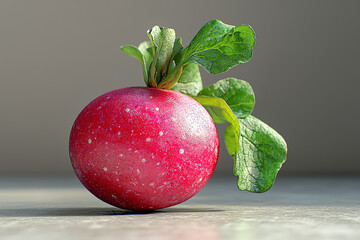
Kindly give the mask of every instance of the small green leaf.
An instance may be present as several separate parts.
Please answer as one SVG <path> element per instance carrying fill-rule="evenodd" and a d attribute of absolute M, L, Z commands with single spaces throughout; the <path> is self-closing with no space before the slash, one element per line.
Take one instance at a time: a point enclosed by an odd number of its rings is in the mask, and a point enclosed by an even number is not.
<path fill-rule="evenodd" d="M 170 89 L 176 84 L 180 77 L 181 76 L 183 67 L 179 67 L 176 72 L 173 72 L 167 76 L 166 81 L 162 81 L 158 84 L 158 88 L 161 89 Z"/>
<path fill-rule="evenodd" d="M 142 54 L 144 58 L 146 66 L 147 72 L 149 71 L 149 68 L 152 61 L 152 50 L 150 51 L 148 50 L 152 49 L 152 46 L 150 41 L 145 41 L 141 43 L 140 43 L 138 47 L 139 50 Z"/>
<path fill-rule="evenodd" d="M 172 58 L 173 61 L 175 57 L 183 48 L 182 39 L 180 38 L 176 38 L 174 44 Z"/>
<path fill-rule="evenodd" d="M 148 33 L 149 37 L 151 38 L 152 42 L 156 48 L 155 50 L 154 59 L 156 58 L 156 61 L 153 62 L 156 70 L 154 78 L 157 84 L 159 83 L 161 79 L 165 74 L 168 68 L 169 62 L 172 55 L 175 39 L 175 30 L 168 28 L 159 28 L 158 26 L 154 26 Z"/>
<path fill-rule="evenodd" d="M 228 105 L 227 104 L 224 99 L 216 97 L 212 97 L 198 95 L 198 96 L 194 97 L 194 99 L 204 106 L 204 108 L 208 110 L 215 123 L 222 123 L 227 122 L 237 124 L 237 120 L 235 116 Z"/>
<path fill-rule="evenodd" d="M 201 90 L 197 95 L 212 97 L 216 97 L 221 98 L 225 101 L 232 111 L 237 118 L 245 118 L 250 115 L 254 107 L 255 103 L 255 98 L 253 90 L 248 82 L 239 79 L 233 78 L 228 78 L 221 80 L 212 85 Z"/>
<path fill-rule="evenodd" d="M 240 190 L 245 190 L 253 192 L 264 192 L 270 189 L 276 177 L 277 173 L 286 159 L 287 147 L 285 140 L 273 129 L 258 119 L 252 116 L 250 116 L 244 119 L 239 119 L 240 135 L 238 135 L 238 129 L 232 124 L 228 126 L 225 132 L 225 140 L 226 146 L 229 152 L 235 159 L 234 168 L 234 175 L 238 176 L 238 181 L 237 185 Z"/>
<path fill-rule="evenodd" d="M 148 30 L 147 33 L 148 36 L 150 40 L 151 44 L 151 45 L 153 48 L 153 54 L 154 60 L 158 59 L 154 56 L 156 56 L 156 46 L 160 44 L 159 43 L 161 36 L 161 31 L 159 26 L 154 26 L 153 28 Z"/>
<path fill-rule="evenodd" d="M 156 71 L 157 53 L 157 48 L 155 44 L 155 38 L 158 39 L 161 34 L 159 33 L 161 32 L 159 27 L 158 26 L 154 26 L 153 28 L 148 30 L 147 33 L 151 43 L 151 54 L 153 59 L 151 63 L 150 64 L 148 75 L 148 83 L 147 85 L 151 87 L 157 87 L 156 77 L 157 73 Z"/>
<path fill-rule="evenodd" d="M 181 38 L 176 38 L 174 44 L 172 55 L 169 61 L 169 63 L 168 67 L 167 72 L 166 74 L 170 73 L 172 69 L 176 67 L 176 64 L 174 60 L 175 56 L 183 49 L 182 40 Z"/>
<path fill-rule="evenodd" d="M 236 65 L 249 61 L 252 57 L 253 47 L 255 43 L 255 34 L 253 30 L 250 26 L 246 25 L 233 26 L 225 24 L 218 20 L 212 20 L 204 25 L 196 35 L 188 46 L 179 55 L 176 60 L 179 66 L 190 62 L 199 64 L 205 68 L 209 72 L 215 74 L 223 72 Z"/>
<path fill-rule="evenodd" d="M 126 46 L 122 46 L 121 49 L 123 51 L 127 54 L 139 60 L 142 66 L 143 70 L 143 75 L 145 83 L 148 84 L 148 69 L 146 61 L 146 59 L 141 51 L 137 48 L 134 46 L 128 45 Z"/>
<path fill-rule="evenodd" d="M 201 76 L 200 74 L 198 65 L 194 64 L 188 64 L 183 67 L 182 73 L 178 81 L 171 89 L 172 90 L 176 91 L 193 96 L 196 96 L 200 90 L 201 90 L 203 85 L 202 84 Z"/>

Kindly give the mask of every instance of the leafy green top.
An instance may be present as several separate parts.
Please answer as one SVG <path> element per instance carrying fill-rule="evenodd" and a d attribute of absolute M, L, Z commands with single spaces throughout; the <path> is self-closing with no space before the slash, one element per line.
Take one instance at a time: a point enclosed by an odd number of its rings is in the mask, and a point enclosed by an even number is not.
<path fill-rule="evenodd" d="M 286 159 L 287 147 L 285 140 L 273 129 L 258 119 L 250 115 L 255 103 L 255 96 L 250 84 L 245 81 L 233 78 L 223 79 L 210 86 L 203 88 L 198 65 L 202 66 L 209 73 L 216 74 L 224 72 L 240 63 L 245 63 L 251 59 L 255 42 L 255 34 L 252 28 L 247 25 L 232 26 L 225 24 L 218 20 L 212 20 L 205 24 L 196 35 L 187 47 L 183 47 L 181 38 L 176 38 L 174 29 L 154 27 L 147 32 L 150 40 L 142 43 L 137 47 L 129 45 L 120 47 L 124 52 L 138 59 L 142 65 L 144 80 L 147 86 L 177 91 L 191 96 L 206 108 L 216 123 L 229 123 L 224 136 L 227 150 L 234 159 L 234 175 L 238 176 L 238 189 L 254 192 L 263 192 L 268 190 L 272 185 L 279 170 Z"/>

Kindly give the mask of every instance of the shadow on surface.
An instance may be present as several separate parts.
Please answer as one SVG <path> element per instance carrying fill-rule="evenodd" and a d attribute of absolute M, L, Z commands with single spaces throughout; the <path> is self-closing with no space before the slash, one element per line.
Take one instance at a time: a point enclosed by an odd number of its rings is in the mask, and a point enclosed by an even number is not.
<path fill-rule="evenodd" d="M 225 211 L 219 209 L 201 208 L 197 207 L 195 208 L 173 208 L 163 209 L 151 211 L 135 211 L 125 210 L 113 208 L 36 208 L 2 209 L 0 209 L 0 218 L 3 217 L 51 217 L 74 216 L 102 216 L 125 215 L 132 215 L 153 214 L 176 213 L 198 213 L 205 212 L 203 213 L 212 212 L 216 212 Z"/>

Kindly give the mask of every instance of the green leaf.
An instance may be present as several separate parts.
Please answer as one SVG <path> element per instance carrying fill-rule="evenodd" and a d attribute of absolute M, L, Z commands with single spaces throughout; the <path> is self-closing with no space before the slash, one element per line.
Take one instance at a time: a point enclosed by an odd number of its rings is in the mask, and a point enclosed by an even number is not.
<path fill-rule="evenodd" d="M 209 112 L 215 122 L 219 123 L 228 122 L 229 124 L 225 132 L 225 141 L 228 152 L 234 159 L 234 175 L 238 176 L 238 189 L 245 190 L 253 192 L 263 192 L 268 190 L 272 185 L 279 170 L 286 159 L 286 144 L 284 140 L 276 131 L 258 119 L 250 115 L 254 106 L 254 94 L 250 85 L 245 81 L 232 78 L 227 78 L 216 83 L 200 91 L 194 99 L 204 106 Z"/>
<path fill-rule="evenodd" d="M 232 111 L 237 118 L 245 118 L 250 115 L 254 107 L 255 103 L 255 98 L 253 90 L 248 82 L 239 79 L 233 78 L 228 78 L 221 80 L 212 85 L 201 90 L 197 95 L 212 97 L 216 97 L 221 98 L 225 101 Z"/>
<path fill-rule="evenodd" d="M 176 38 L 174 43 L 173 52 L 172 59 L 174 59 L 174 58 L 183 48 L 182 39 L 180 38 Z"/>
<path fill-rule="evenodd" d="M 216 97 L 212 97 L 197 95 L 199 96 L 194 97 L 194 99 L 204 106 L 204 108 L 208 110 L 210 114 L 214 121 L 214 122 L 219 123 L 229 122 L 230 124 L 234 123 L 236 126 L 237 122 L 237 119 L 232 111 L 225 101 L 224 99 Z"/>
<path fill-rule="evenodd" d="M 228 126 L 225 132 L 225 140 L 226 146 L 229 152 L 235 159 L 234 168 L 234 175 L 238 176 L 238 180 L 237 184 L 239 189 L 254 192 L 264 192 L 270 189 L 276 177 L 277 173 L 286 159 L 287 147 L 285 140 L 273 129 L 258 119 L 252 116 L 250 116 L 244 119 L 239 119 L 240 135 L 238 135 L 238 129 L 234 127 L 234 123 Z"/>
<path fill-rule="evenodd" d="M 167 76 L 166 81 L 163 81 L 159 82 L 158 87 L 160 89 L 170 89 L 176 84 L 180 77 L 181 76 L 183 67 L 181 67 L 176 70 L 178 71 L 172 72 Z"/>
<path fill-rule="evenodd" d="M 150 41 L 145 41 L 141 43 L 140 43 L 138 47 L 139 50 L 142 54 L 144 58 L 146 66 L 147 71 L 148 73 L 150 65 L 152 61 L 152 47 L 152 46 Z M 151 48 L 151 51 L 148 50 L 150 50 Z"/>
<path fill-rule="evenodd" d="M 146 61 L 146 59 L 143 54 L 139 49 L 134 46 L 128 45 L 124 46 L 122 46 L 121 49 L 123 51 L 127 54 L 139 60 L 142 66 L 143 70 L 143 75 L 145 83 L 148 84 L 148 67 Z"/>
<path fill-rule="evenodd" d="M 170 89 L 176 91 L 189 95 L 193 96 L 197 95 L 200 90 L 201 90 L 203 85 L 202 84 L 201 76 L 200 74 L 198 65 L 194 64 L 188 64 L 183 67 L 182 73 L 179 79 L 175 85 Z"/>
<path fill-rule="evenodd" d="M 151 30 L 149 30 L 148 34 L 153 44 L 156 48 L 155 50 L 154 59 L 156 59 L 153 63 L 156 69 L 154 78 L 156 81 L 156 83 L 159 83 L 161 79 L 165 74 L 167 70 L 170 59 L 172 55 L 175 39 L 175 30 L 168 28 L 159 28 L 158 26 L 154 26 Z"/>
<path fill-rule="evenodd" d="M 250 26 L 246 25 L 233 26 L 225 24 L 218 20 L 212 20 L 204 25 L 196 35 L 188 46 L 184 49 L 176 60 L 179 66 L 190 62 L 199 64 L 205 68 L 209 72 L 215 74 L 223 72 L 236 65 L 249 61 L 252 57 L 253 47 L 255 43 L 255 34 L 253 30 Z"/>
<path fill-rule="evenodd" d="M 176 38 L 174 44 L 172 55 L 169 61 L 168 69 L 166 75 L 171 72 L 172 69 L 176 67 L 176 64 L 174 60 L 175 56 L 183 49 L 182 40 L 181 38 Z"/>

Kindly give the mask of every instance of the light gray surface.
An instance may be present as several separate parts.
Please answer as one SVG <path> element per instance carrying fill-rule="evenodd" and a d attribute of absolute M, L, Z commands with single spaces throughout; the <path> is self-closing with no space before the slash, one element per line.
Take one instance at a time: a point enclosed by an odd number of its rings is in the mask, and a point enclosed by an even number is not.
<path fill-rule="evenodd" d="M 250 24 L 256 31 L 257 40 L 252 60 L 224 74 L 211 76 L 202 70 L 202 76 L 206 86 L 217 80 L 231 76 L 249 81 L 253 87 L 256 95 L 254 114 L 281 133 L 287 141 L 289 149 L 289 159 L 283 170 L 286 174 L 302 173 L 321 174 L 342 173 L 360 173 L 360 163 L 358 155 L 358 137 L 360 130 L 358 122 L 360 111 L 359 91 L 360 87 L 359 66 L 360 50 L 359 11 L 360 1 L 318 0 L 270 0 L 187 0 L 177 1 L 161 0 L 151 1 L 135 0 L 121 1 L 67 0 L 56 1 L 40 0 L 0 0 L 0 110 L 1 114 L 0 135 L 0 175 L 72 174 L 67 152 L 69 131 L 74 120 L 83 107 L 100 94 L 118 88 L 136 85 L 144 86 L 140 63 L 120 51 L 120 45 L 135 44 L 147 39 L 146 30 L 155 25 L 173 27 L 186 45 L 205 22 L 217 18 L 229 24 Z M 218 167 L 219 172 L 231 172 L 232 160 L 223 147 L 220 152 L 222 161 Z"/>
<path fill-rule="evenodd" d="M 95 198 L 83 188 L 73 179 L 43 179 L 37 180 L 1 179 L 0 186 L 0 239 L 4 240 L 61 239 L 120 239 L 124 240 L 149 239 L 197 239 L 215 240 L 228 239 L 295 239 L 360 239 L 360 178 L 280 178 L 269 192 L 262 194 L 254 194 L 236 191 L 234 179 L 212 179 L 206 187 L 196 196 L 183 204 L 151 213 L 137 214 L 108 206 Z"/>

